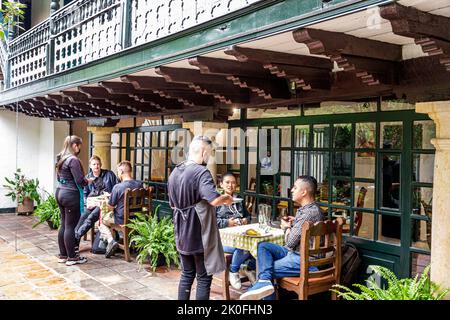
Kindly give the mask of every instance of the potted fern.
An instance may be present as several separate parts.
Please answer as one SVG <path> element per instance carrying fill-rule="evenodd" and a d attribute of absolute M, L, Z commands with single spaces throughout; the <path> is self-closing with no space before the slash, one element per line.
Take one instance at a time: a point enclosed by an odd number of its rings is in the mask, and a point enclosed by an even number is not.
<path fill-rule="evenodd" d="M 153 215 L 149 214 L 139 213 L 136 214 L 134 219 L 127 225 L 130 229 L 130 247 L 132 244 L 138 253 L 137 258 L 138 263 L 142 264 L 149 260 L 152 270 L 155 271 L 156 267 L 164 265 L 170 266 L 173 264 L 180 266 L 178 253 L 176 248 L 174 231 L 174 227 L 170 218 L 166 217 L 158 220 L 157 215 L 158 206 Z"/>
<path fill-rule="evenodd" d="M 19 167 L 14 174 L 14 178 L 10 179 L 5 177 L 6 184 L 3 185 L 3 187 L 10 191 L 6 195 L 7 197 L 11 197 L 12 201 L 17 201 L 17 213 L 28 213 L 33 212 L 34 208 L 34 202 L 36 201 L 39 206 L 41 198 L 38 191 L 39 189 L 39 179 L 29 179 L 25 177 L 22 173 Z"/>
<path fill-rule="evenodd" d="M 34 228 L 41 223 L 46 222 L 51 229 L 59 229 L 61 222 L 60 214 L 60 210 L 55 197 L 49 193 L 47 199 L 37 206 L 36 210 L 34 212 L 34 216 L 40 220 L 32 226 Z"/>
<path fill-rule="evenodd" d="M 417 275 L 413 278 L 398 279 L 392 271 L 384 267 L 372 265 L 370 267 L 375 273 L 379 275 L 387 281 L 387 287 L 380 287 L 372 277 L 367 280 L 367 285 L 353 284 L 360 292 L 356 292 L 342 285 L 334 285 L 334 289 L 329 289 L 345 300 L 443 300 L 450 290 L 450 288 L 442 290 L 436 284 L 431 281 L 429 276 L 430 266 L 426 267 L 420 277 Z"/>

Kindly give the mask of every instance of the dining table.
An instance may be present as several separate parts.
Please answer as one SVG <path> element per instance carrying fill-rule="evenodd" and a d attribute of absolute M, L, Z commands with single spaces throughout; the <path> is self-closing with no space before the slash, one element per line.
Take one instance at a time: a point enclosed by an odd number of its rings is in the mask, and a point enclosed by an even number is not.
<path fill-rule="evenodd" d="M 254 224 L 240 225 L 241 226 L 230 227 L 219 229 L 221 240 L 223 246 L 228 246 L 249 251 L 254 258 L 257 258 L 257 250 L 259 242 L 270 242 L 275 244 L 284 245 L 284 231 L 278 228 L 265 226 L 261 229 L 259 223 Z M 249 229 L 253 229 L 261 235 L 249 235 L 245 233 Z"/>

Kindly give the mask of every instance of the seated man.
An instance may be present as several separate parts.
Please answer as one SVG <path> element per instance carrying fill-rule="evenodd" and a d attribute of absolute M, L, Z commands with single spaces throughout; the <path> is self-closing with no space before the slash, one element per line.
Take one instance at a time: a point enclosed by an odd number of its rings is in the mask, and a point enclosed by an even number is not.
<path fill-rule="evenodd" d="M 249 260 L 249 262 L 244 270 L 247 276 L 252 283 L 256 281 L 254 272 L 248 270 L 250 263 L 250 269 L 254 269 L 255 262 L 248 251 L 234 248 L 235 247 L 223 246 L 224 252 L 233 254 L 230 269 L 230 283 L 233 288 L 237 289 L 241 289 L 241 280 L 239 274 L 239 270 L 241 266 L 245 261 Z M 216 211 L 217 223 L 219 228 L 232 227 L 249 223 L 250 216 L 242 201 L 229 206 L 227 205 L 216 207 Z M 231 173 L 227 173 L 223 175 L 221 186 L 226 194 L 234 197 L 238 197 L 235 193 L 237 184 L 235 176 Z"/>
<path fill-rule="evenodd" d="M 282 220 L 282 227 L 285 231 L 286 246 L 282 246 L 267 242 L 259 243 L 257 252 L 258 260 L 258 281 L 245 293 L 241 295 L 240 300 L 255 300 L 264 298 L 273 295 L 274 291 L 272 280 L 279 277 L 299 276 L 300 270 L 300 262 L 299 249 L 302 225 L 307 221 L 315 223 L 323 220 L 323 215 L 318 204 L 314 201 L 317 188 L 317 183 L 316 179 L 310 176 L 299 176 L 291 190 L 293 201 L 298 203 L 300 206 L 295 217 L 289 216 Z"/>
<path fill-rule="evenodd" d="M 101 195 L 105 192 L 110 193 L 115 185 L 119 182 L 115 174 L 109 170 L 105 170 L 101 168 L 102 165 L 100 157 L 93 155 L 89 161 L 89 165 L 91 170 L 85 178 L 93 180 L 93 182 L 84 188 L 85 205 L 88 197 L 93 197 Z M 93 227 L 95 222 L 98 221 L 100 213 L 100 208 L 95 206 L 86 206 L 84 214 L 82 214 L 78 223 L 75 229 L 75 237 L 79 246 L 81 238 Z"/>
<path fill-rule="evenodd" d="M 117 172 L 121 183 L 115 185 L 112 190 L 108 204 L 109 209 L 113 212 L 113 216 L 109 215 L 105 215 L 102 219 L 102 223 L 99 228 L 103 239 L 107 240 L 108 244 L 106 250 L 105 257 L 110 258 L 115 252 L 118 247 L 118 242 L 114 239 L 111 231 L 109 227 L 112 223 L 119 224 L 124 224 L 124 197 L 126 189 L 131 189 L 131 190 L 144 187 L 143 186 L 142 182 L 134 180 L 132 177 L 132 164 L 128 161 L 122 161 L 117 166 Z"/>

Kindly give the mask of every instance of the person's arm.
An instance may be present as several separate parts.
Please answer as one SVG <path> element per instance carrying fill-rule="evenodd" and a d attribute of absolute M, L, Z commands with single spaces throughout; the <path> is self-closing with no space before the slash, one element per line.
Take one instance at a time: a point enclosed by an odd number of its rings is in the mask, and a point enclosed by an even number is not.
<path fill-rule="evenodd" d="M 88 185 L 88 181 L 84 176 L 81 166 L 81 163 L 79 159 L 75 157 L 72 157 L 72 158 L 67 161 L 69 161 L 68 166 L 70 170 L 75 182 L 80 186 L 83 187 Z"/>
<path fill-rule="evenodd" d="M 233 203 L 233 198 L 229 195 L 221 195 L 208 203 L 213 206 L 230 205 Z"/>
<path fill-rule="evenodd" d="M 118 204 L 118 200 L 119 196 L 118 193 L 118 189 L 114 187 L 113 186 L 109 200 L 107 204 L 109 210 L 113 211 L 117 205 Z"/>
<path fill-rule="evenodd" d="M 292 227 L 286 229 L 286 247 L 291 250 L 294 250 L 296 246 L 300 243 L 301 237 L 301 230 L 303 225 L 307 220 L 308 222 L 308 217 L 306 214 L 302 214 L 296 223 L 294 223 Z"/>

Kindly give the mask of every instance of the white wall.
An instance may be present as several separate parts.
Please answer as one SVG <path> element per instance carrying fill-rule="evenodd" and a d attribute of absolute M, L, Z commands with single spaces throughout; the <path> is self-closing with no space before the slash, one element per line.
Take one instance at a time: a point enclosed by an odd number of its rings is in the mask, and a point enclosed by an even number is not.
<path fill-rule="evenodd" d="M 38 178 L 40 182 L 40 187 L 51 193 L 56 189 L 56 183 L 54 169 L 55 156 L 61 149 L 64 138 L 68 135 L 69 129 L 67 122 L 55 122 L 45 119 L 34 118 L 19 114 L 18 130 L 16 130 L 16 116 L 14 112 L 1 110 L 0 113 L 0 144 L 1 148 L 0 157 L 0 208 L 8 208 L 17 206 L 10 199 L 4 196 L 5 190 L 3 187 L 5 176 L 12 178 L 16 168 L 16 160 L 17 165 L 28 178 Z M 16 148 L 16 138 L 18 135 L 18 144 Z"/>

